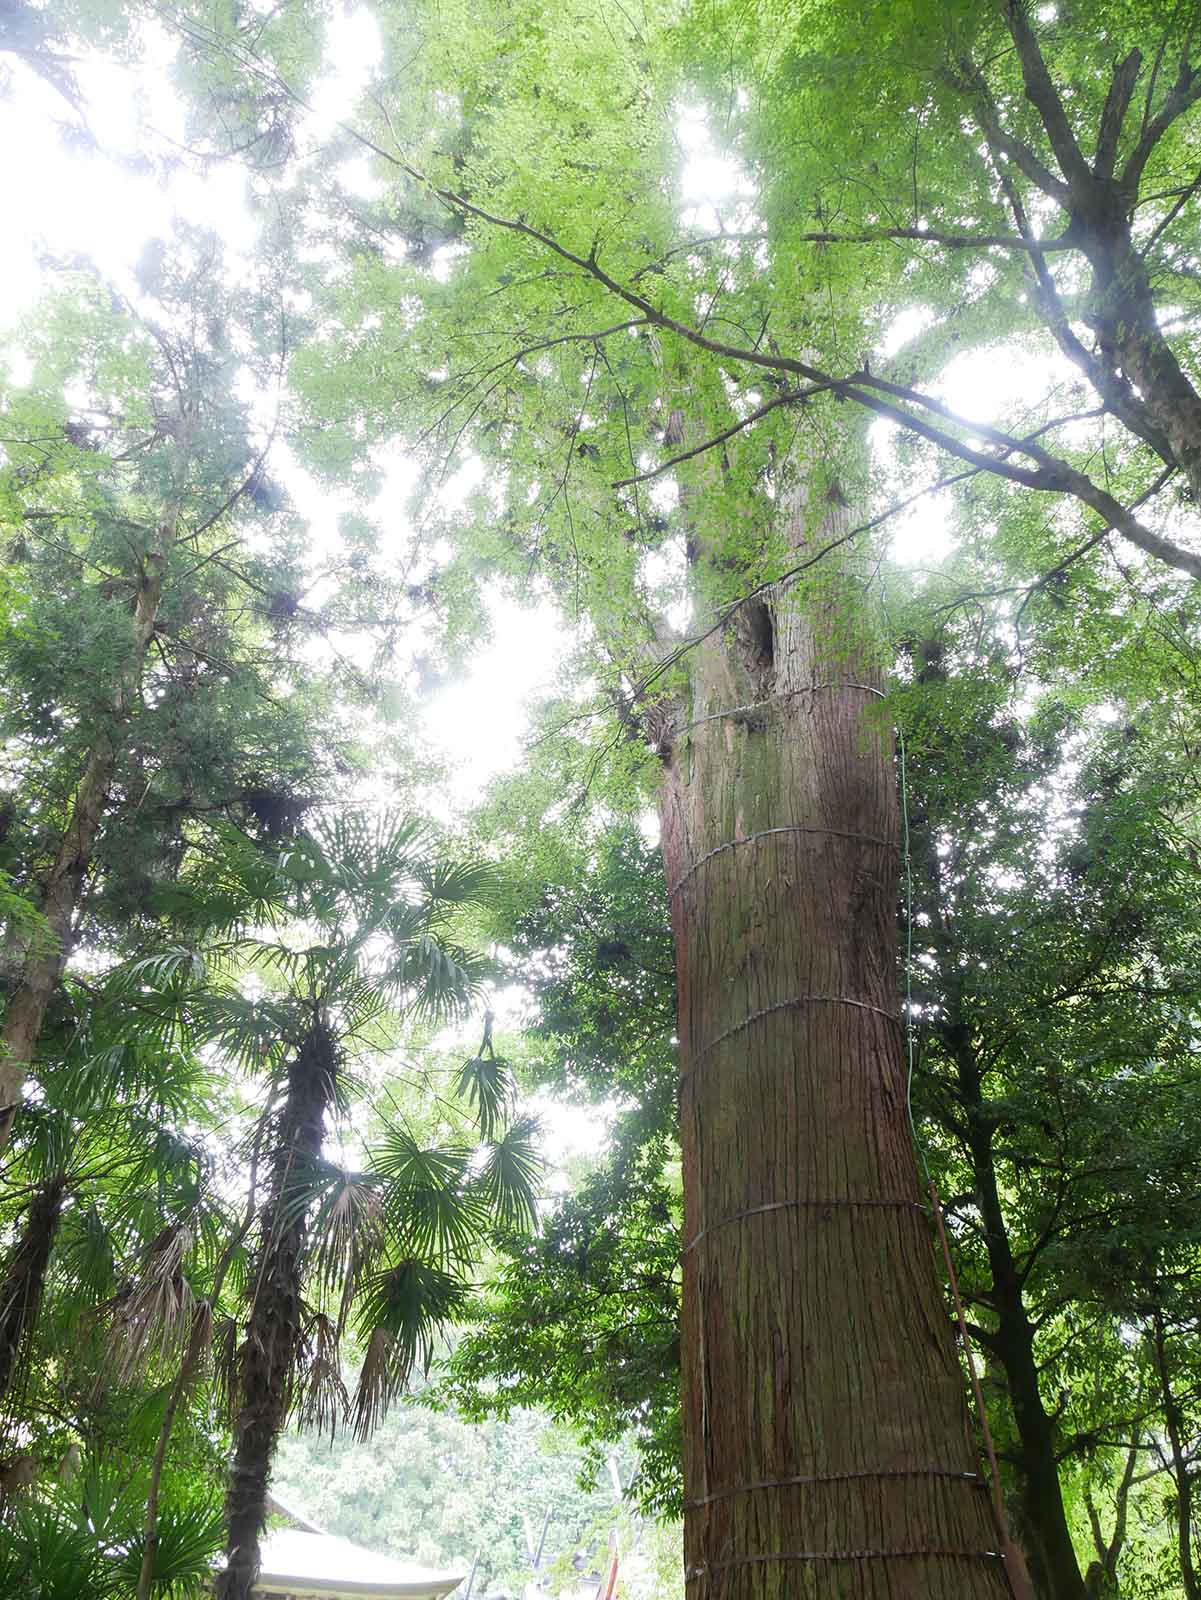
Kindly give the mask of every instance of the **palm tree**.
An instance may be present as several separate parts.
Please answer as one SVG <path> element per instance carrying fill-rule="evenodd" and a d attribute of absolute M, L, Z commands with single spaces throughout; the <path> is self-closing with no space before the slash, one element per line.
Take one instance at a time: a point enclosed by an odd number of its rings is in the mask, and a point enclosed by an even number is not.
<path fill-rule="evenodd" d="M 351 1324 L 367 1346 L 354 1414 L 364 1432 L 405 1382 L 416 1359 L 429 1359 L 433 1330 L 463 1309 L 472 1261 L 491 1229 L 531 1216 L 536 1165 L 528 1122 L 499 1134 L 494 1111 L 503 1063 L 491 1064 L 491 1097 L 482 1158 L 464 1142 L 428 1149 L 405 1128 L 389 1124 L 379 1149 L 362 1173 L 343 1172 L 322 1155 L 332 1116 L 346 1113 L 356 1096 L 355 1068 L 367 1053 L 388 1047 L 401 1014 L 433 1025 L 465 1014 L 479 988 L 488 964 L 457 941 L 454 928 L 464 909 L 488 899 L 492 872 L 479 862 L 442 860 L 430 829 L 415 820 L 350 815 L 322 823 L 271 864 L 268 884 L 261 851 L 241 856 L 265 930 L 236 927 L 210 957 L 206 981 L 187 1001 L 192 1029 L 233 1060 L 268 1077 L 271 1098 L 263 1115 L 262 1188 L 236 1352 L 226 1378 L 232 1401 L 233 1457 L 227 1492 L 227 1564 L 217 1583 L 219 1600 L 246 1600 L 257 1574 L 269 1474 L 278 1437 L 293 1410 L 324 1423 L 334 1419 L 348 1402 L 339 1373 L 339 1339 Z M 247 894 L 235 891 L 229 903 L 245 907 Z M 236 852 L 223 865 L 236 875 Z"/>
<path fill-rule="evenodd" d="M 28 1107 L 6 1154 L 0 1225 L 12 1238 L 0 1270 L 0 1431 L 18 1453 L 0 1485 L 4 1556 L 0 1563 L 0 1592 L 133 1597 L 128 1555 L 138 1538 L 149 1487 L 140 1422 L 187 1334 L 195 1281 L 230 1227 L 202 1132 L 212 1085 L 204 1064 L 182 1049 L 167 1020 L 97 988 L 75 1027 L 56 1031 L 55 1067 L 39 1100 Z M 172 1473 L 160 1516 L 157 1509 L 162 1462 L 153 1473 L 157 1536 L 147 1596 L 196 1592 L 208 1577 L 223 1524 L 209 1500 L 194 1494 L 212 1447 L 194 1430 L 187 1469 Z"/>
<path fill-rule="evenodd" d="M 77 1325 L 116 1291 L 115 1261 L 135 1258 L 173 1216 L 195 1210 L 206 1189 L 210 1161 L 199 1131 L 212 1090 L 205 1065 L 126 1007 L 96 990 L 87 1011 L 57 1027 L 48 1043 L 55 1062 L 37 1101 L 29 1106 L 3 1159 L 0 1233 L 10 1241 L 0 1261 L 0 1418 L 18 1419 L 26 1436 L 39 1434 L 38 1396 L 24 1393 L 39 1359 L 61 1360 L 56 1336 L 65 1329 L 68 1348 L 78 1348 Z M 40 1337 L 38 1324 L 44 1301 L 57 1325 Z"/>
<path fill-rule="evenodd" d="M 99 1458 L 81 1463 L 80 1470 L 67 1482 L 56 1482 L 8 1507 L 0 1549 L 0 1594 L 37 1596 L 37 1600 L 131 1600 L 136 1575 L 137 1535 L 146 1482 L 141 1472 L 116 1459 Z M 197 1600 L 211 1589 L 211 1557 L 220 1532 L 220 1512 L 204 1482 L 179 1487 L 161 1518 L 157 1593 L 172 1600 Z"/>

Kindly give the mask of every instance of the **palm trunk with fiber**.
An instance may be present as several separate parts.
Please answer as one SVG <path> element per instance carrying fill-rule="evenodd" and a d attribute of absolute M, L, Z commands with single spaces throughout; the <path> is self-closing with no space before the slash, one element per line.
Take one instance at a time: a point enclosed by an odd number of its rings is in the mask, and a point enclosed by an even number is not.
<path fill-rule="evenodd" d="M 25 1224 L 9 1258 L 0 1288 L 0 1401 L 9 1392 L 20 1370 L 22 1355 L 30 1346 L 44 1289 L 46 1274 L 61 1220 L 67 1185 L 66 1176 L 58 1175 L 42 1186 L 35 1195 L 27 1211 Z"/>
<path fill-rule="evenodd" d="M 320 1021 L 314 1021 L 289 1069 L 286 1093 L 270 1155 L 268 1194 L 261 1216 L 261 1242 L 251 1282 L 252 1297 L 239 1364 L 239 1407 L 234 1427 L 234 1456 L 227 1494 L 227 1566 L 217 1581 L 217 1600 L 248 1600 L 260 1566 L 259 1542 L 267 1511 L 268 1482 L 276 1446 L 291 1407 L 302 1331 L 302 1292 L 309 1223 L 302 1190 L 321 1151 L 326 1113 L 333 1101 L 337 1067 L 336 1052 L 328 1030 Z"/>

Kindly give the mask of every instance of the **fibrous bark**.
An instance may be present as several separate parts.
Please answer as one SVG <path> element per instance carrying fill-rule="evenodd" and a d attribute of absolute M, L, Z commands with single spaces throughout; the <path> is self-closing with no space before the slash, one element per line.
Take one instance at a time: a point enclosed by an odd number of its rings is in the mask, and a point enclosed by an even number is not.
<path fill-rule="evenodd" d="M 659 809 L 677 952 L 685 1222 L 682 1347 L 685 1456 L 685 1562 L 690 1600 L 847 1600 L 996 1600 L 1010 1593 L 967 1419 L 962 1379 L 936 1276 L 908 1126 L 895 933 L 899 830 L 891 741 L 875 655 L 857 622 L 862 586 L 832 574 L 818 592 L 778 588 L 756 615 L 714 637 L 693 660 L 689 719 L 668 750 Z M 820 540 L 846 523 L 835 494 Z M 807 541 L 800 509 L 794 542 Z"/>
<path fill-rule="evenodd" d="M 6 1395 L 18 1374 L 23 1350 L 27 1351 L 33 1334 L 44 1289 L 46 1274 L 60 1223 L 67 1190 L 67 1179 L 60 1174 L 42 1186 L 34 1196 L 29 1206 L 21 1233 L 11 1252 L 0 1287 L 0 1398 Z"/>
<path fill-rule="evenodd" d="M 325 1115 L 334 1097 L 336 1052 L 327 1027 L 315 1020 L 289 1069 L 287 1090 L 271 1148 L 268 1193 L 260 1218 L 261 1240 L 251 1279 L 251 1300 L 239 1362 L 239 1407 L 234 1429 L 234 1456 L 227 1493 L 227 1566 L 217 1581 L 217 1600 L 248 1600 L 260 1566 L 259 1541 L 267 1512 L 268 1481 L 276 1445 L 291 1407 L 302 1333 L 302 1290 L 309 1221 L 301 1190 L 321 1152 Z"/>

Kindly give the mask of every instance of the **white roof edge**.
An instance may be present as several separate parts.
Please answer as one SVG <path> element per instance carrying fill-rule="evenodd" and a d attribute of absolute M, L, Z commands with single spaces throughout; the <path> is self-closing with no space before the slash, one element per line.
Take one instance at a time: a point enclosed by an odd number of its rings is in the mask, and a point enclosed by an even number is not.
<path fill-rule="evenodd" d="M 463 1575 L 450 1575 L 443 1579 L 381 1585 L 348 1581 L 308 1581 L 295 1577 L 262 1575 L 252 1590 L 255 1595 L 301 1597 L 305 1600 L 339 1600 L 343 1597 L 352 1597 L 356 1600 L 416 1600 L 442 1600 L 463 1582 Z"/>
<path fill-rule="evenodd" d="M 463 1575 L 401 1563 L 335 1536 L 297 1530 L 279 1530 L 263 1538 L 261 1551 L 262 1565 L 253 1592 L 260 1596 L 297 1596 L 343 1600 L 442 1600 L 461 1584 Z"/>

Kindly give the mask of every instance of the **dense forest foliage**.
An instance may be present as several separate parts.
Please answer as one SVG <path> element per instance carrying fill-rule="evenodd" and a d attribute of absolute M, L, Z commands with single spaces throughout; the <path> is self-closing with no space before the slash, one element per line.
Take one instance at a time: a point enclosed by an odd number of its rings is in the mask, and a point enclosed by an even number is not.
<path fill-rule="evenodd" d="M 0 357 L 0 1592 L 89 1599 L 252 1593 L 272 1491 L 369 1548 L 456 1569 L 475 1560 L 473 1593 L 519 1591 L 548 1512 L 550 1593 L 622 1560 L 626 1593 L 724 1600 L 1201 1598 L 1201 791 L 1201 301 L 1201 14 L 1193 4 L 583 0 L 561 10 L 521 0 L 41 5 L 0 4 L 0 126 L 10 144 Z"/>

